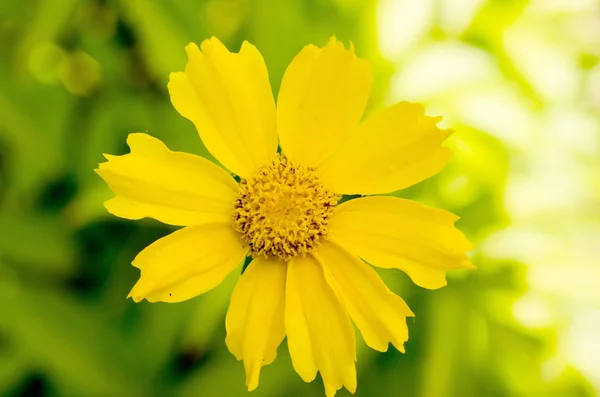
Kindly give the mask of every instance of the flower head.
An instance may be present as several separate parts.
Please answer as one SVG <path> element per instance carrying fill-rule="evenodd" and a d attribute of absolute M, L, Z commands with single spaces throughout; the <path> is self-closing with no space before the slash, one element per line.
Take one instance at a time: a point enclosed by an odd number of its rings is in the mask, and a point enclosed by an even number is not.
<path fill-rule="evenodd" d="M 384 194 L 411 186 L 441 171 L 452 153 L 440 144 L 451 134 L 435 126 L 440 119 L 426 116 L 421 105 L 400 102 L 361 122 L 371 86 L 370 65 L 333 38 L 325 47 L 306 46 L 287 68 L 275 106 L 263 58 L 254 46 L 244 41 L 239 53 L 230 53 L 216 38 L 204 41 L 199 49 L 194 43 L 187 46 L 188 63 L 184 72 L 172 73 L 168 88 L 176 111 L 194 123 L 203 142 L 224 168 L 192 154 L 171 151 L 160 141 L 140 132 L 129 136 L 130 154 L 110 157 L 96 170 L 116 195 L 104 204 L 110 213 L 128 219 L 152 218 L 183 228 L 145 248 L 132 262 L 142 273 L 129 295 L 135 301 L 180 302 L 213 289 L 248 257 L 252 259 L 233 291 L 226 319 L 227 347 L 245 366 L 249 391 L 257 387 L 261 368 L 274 360 L 279 345 L 286 336 L 295 371 L 309 383 L 320 371 L 328 397 L 344 386 L 353 393 L 356 388 L 354 321 L 368 346 L 386 352 L 389 343 L 402 352 L 409 335 L 405 318 L 414 315 L 403 300 L 386 287 L 375 270 L 368 265 L 404 270 L 418 286 L 433 289 L 444 286 L 446 270 L 473 268 L 465 252 L 473 247 L 453 225 L 458 218 L 448 212 Z M 338 204 L 343 195 L 380 195 L 361 197 Z"/>
<path fill-rule="evenodd" d="M 313 168 L 293 164 L 284 157 L 277 155 L 273 162 L 262 166 L 253 177 L 241 181 L 239 197 L 236 201 L 234 215 L 234 229 L 241 233 L 248 245 L 252 256 L 262 255 L 266 257 L 276 257 L 286 261 L 298 255 L 304 255 L 314 250 L 323 238 L 327 238 L 329 219 L 340 197 L 326 188 L 320 180 Z"/>

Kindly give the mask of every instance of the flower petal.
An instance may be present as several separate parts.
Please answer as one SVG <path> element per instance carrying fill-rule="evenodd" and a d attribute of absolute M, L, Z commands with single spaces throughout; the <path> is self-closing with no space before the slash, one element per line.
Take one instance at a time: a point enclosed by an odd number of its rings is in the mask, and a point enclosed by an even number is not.
<path fill-rule="evenodd" d="M 107 183 L 116 196 L 105 203 L 107 210 L 114 215 L 128 219 L 138 219 L 150 217 L 171 225 L 184 226 L 217 221 L 227 221 L 231 219 L 234 204 L 238 189 L 235 180 L 222 169 L 204 158 L 186 153 L 172 152 L 159 140 L 143 133 L 129 134 L 127 141 L 132 152 L 122 156 L 105 155 L 109 161 L 100 164 L 96 171 Z"/>
<path fill-rule="evenodd" d="M 287 276 L 285 322 L 288 344 L 294 368 L 305 382 L 311 382 L 316 377 L 316 372 L 320 371 L 325 386 L 326 396 L 331 397 L 344 385 L 353 394 L 356 388 L 355 352 L 355 335 L 348 315 L 334 292 L 325 280 L 322 266 L 311 256 L 293 258 L 289 263 Z"/>
<path fill-rule="evenodd" d="M 192 42 L 186 48 L 188 60 L 185 72 L 172 73 L 168 87 L 173 105 L 180 114 L 194 123 L 207 149 L 230 171 L 245 178 L 251 176 L 258 167 L 267 162 L 275 155 L 277 148 L 276 117 L 275 105 L 264 61 L 257 48 L 245 41 L 242 45 L 239 53 L 231 53 L 216 37 L 201 42 L 201 49 Z"/>
<path fill-rule="evenodd" d="M 274 361 L 277 353 L 277 349 L 285 336 L 284 316 L 285 298 L 286 272 L 287 265 L 282 261 L 258 257 L 251 262 L 238 282 L 232 295 L 226 318 L 226 325 L 227 333 L 226 342 L 229 349 L 239 360 L 243 360 L 246 371 L 246 384 L 250 392 L 258 386 L 261 367 Z"/>
<path fill-rule="evenodd" d="M 332 38 L 324 48 L 318 48 L 312 45 L 306 46 L 293 60 L 284 74 L 277 102 L 277 122 L 280 141 L 283 151 L 292 161 L 309 166 L 315 166 L 327 158 L 356 125 L 360 119 L 367 103 L 371 87 L 372 77 L 369 63 L 356 57 L 352 46 L 347 51 L 343 44 Z"/>
<path fill-rule="evenodd" d="M 420 105 L 403 102 L 389 107 L 360 124 L 355 132 L 323 163 L 319 166 L 317 172 L 330 189 L 341 194 L 360 194 L 365 195 L 390 193 L 413 185 L 438 173 L 445 165 L 452 154 L 451 150 L 439 145 L 451 134 L 450 130 L 441 130 L 435 125 L 441 118 L 432 118 L 424 115 L 424 108 Z"/>
<path fill-rule="evenodd" d="M 373 265 L 385 268 L 397 268 L 407 273 L 416 284 L 424 288 L 435 289 L 446 285 L 445 272 L 452 269 L 469 269 L 474 268 L 465 252 L 473 249 L 473 245 L 453 226 L 458 217 L 446 211 L 432 208 L 413 201 L 388 196 L 356 198 L 338 206 L 330 221 L 330 233 L 332 237 L 351 252 Z"/>
<path fill-rule="evenodd" d="M 245 257 L 247 249 L 243 244 L 238 234 L 234 231 L 229 223 L 213 223 L 203 225 L 186 227 L 158 240 L 146 248 L 137 255 L 132 264 L 141 270 L 141 277 L 131 291 L 128 297 L 132 297 L 135 303 L 145 299 L 151 302 L 161 301 L 168 302 L 177 302 L 184 301 L 199 295 L 219 285 L 223 280 Z"/>
<path fill-rule="evenodd" d="M 403 300 L 388 289 L 379 276 L 374 270 L 358 258 L 339 246 L 331 242 L 324 242 L 315 256 L 323 265 L 327 280 L 338 295 L 355 323 L 360 330 L 367 345 L 378 351 L 387 351 L 390 341 L 399 351 L 404 352 L 404 344 L 408 339 L 408 330 L 405 319 L 414 315 Z"/>

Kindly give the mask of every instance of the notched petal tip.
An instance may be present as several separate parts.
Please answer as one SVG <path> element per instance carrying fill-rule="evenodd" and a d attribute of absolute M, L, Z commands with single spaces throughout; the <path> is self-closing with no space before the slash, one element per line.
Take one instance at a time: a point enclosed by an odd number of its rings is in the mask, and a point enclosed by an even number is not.
<path fill-rule="evenodd" d="M 257 374 L 252 373 L 247 375 L 246 386 L 249 392 L 253 391 L 254 390 L 258 387 L 259 383 L 259 378 L 258 374 Z"/>
<path fill-rule="evenodd" d="M 140 282 L 138 279 L 138 281 L 132 288 L 127 296 L 127 299 L 131 298 L 135 303 L 139 303 L 141 301 L 145 298 L 144 294 L 140 294 L 139 288 L 140 286 Z"/>
<path fill-rule="evenodd" d="M 144 297 L 137 295 L 133 295 L 133 290 L 127 295 L 126 299 L 131 299 L 135 302 L 133 303 L 138 303 L 142 301 L 144 298 Z"/>
<path fill-rule="evenodd" d="M 174 85 L 178 84 L 184 81 L 186 78 L 185 72 L 178 71 L 180 72 L 171 72 L 169 75 L 169 82 L 167 83 L 167 87 L 170 93 L 174 86 Z"/>
<path fill-rule="evenodd" d="M 229 49 L 215 36 L 213 36 L 208 39 L 203 40 L 200 45 L 200 51 L 204 54 L 209 56 L 209 53 L 216 51 L 222 51 L 230 53 Z"/>
<path fill-rule="evenodd" d="M 110 161 L 105 161 L 107 162 L 99 163 L 97 168 L 94 169 L 94 172 L 98 175 L 106 182 L 107 182 L 107 178 L 110 178 L 111 172 L 112 174 L 110 167 L 112 167 L 112 165 Z M 110 189 L 110 184 L 109 187 Z"/>
<path fill-rule="evenodd" d="M 336 394 L 339 389 L 341 389 L 341 387 L 337 388 L 339 387 L 333 386 L 334 385 L 325 384 L 325 391 L 326 397 L 335 397 Z"/>
<path fill-rule="evenodd" d="M 166 146 L 163 142 L 156 138 L 152 136 L 145 133 L 138 132 L 128 134 L 126 141 L 129 147 L 131 152 L 135 149 L 139 151 L 152 151 L 152 149 L 157 150 L 168 150 Z"/>
<path fill-rule="evenodd" d="M 254 384 L 246 384 L 246 385 L 248 392 L 252 392 L 253 391 L 258 387 L 258 383 Z"/>
<path fill-rule="evenodd" d="M 185 46 L 185 50 L 188 56 L 188 60 L 189 62 L 189 58 L 200 53 L 201 52 L 199 47 L 198 46 L 195 42 L 190 42 Z M 205 40 L 206 41 L 209 39 Z"/>
<path fill-rule="evenodd" d="M 413 108 L 410 110 L 416 114 L 420 118 L 425 119 L 441 133 L 443 134 L 445 139 L 451 135 L 455 132 L 452 128 L 443 129 L 436 126 L 443 120 L 443 116 L 431 116 L 426 114 L 426 110 L 424 104 L 416 102 L 400 101 L 388 107 L 388 109 L 397 108 L 395 109 L 400 109 L 404 108 L 408 109 Z"/>
<path fill-rule="evenodd" d="M 253 44 L 246 40 L 244 40 L 240 48 L 240 53 L 244 51 L 253 50 L 254 50 L 258 51 L 257 47 Z"/>
<path fill-rule="evenodd" d="M 471 262 L 466 262 L 464 266 L 464 269 L 469 270 L 475 270 L 479 268 Z"/>
<path fill-rule="evenodd" d="M 476 249 L 476 245 L 466 238 L 463 233 L 459 231 L 464 237 L 465 243 L 465 247 L 464 251 L 466 252 L 470 252 Z"/>
<path fill-rule="evenodd" d="M 350 39 L 347 49 L 344 42 L 337 39 L 336 35 L 332 35 L 329 39 L 327 43 L 322 49 L 328 50 L 329 49 L 337 49 L 341 51 L 341 52 L 345 52 L 350 53 L 353 57 L 353 59 L 356 59 L 354 43 Z"/>
<path fill-rule="evenodd" d="M 355 394 L 357 387 L 356 381 L 354 381 L 354 383 L 349 385 L 347 384 L 344 385 L 347 391 L 348 390 L 351 394 Z"/>
<path fill-rule="evenodd" d="M 422 103 L 406 101 L 400 101 L 386 107 L 382 110 L 393 109 L 397 109 L 401 110 L 401 109 L 405 108 L 415 113 L 420 115 L 425 116 L 425 108 L 423 104 Z"/>
<path fill-rule="evenodd" d="M 115 199 L 115 196 L 114 198 L 107 200 L 103 202 L 103 205 L 108 212 L 111 213 L 110 209 L 110 205 L 112 205 L 109 203 Z"/>
<path fill-rule="evenodd" d="M 103 154 L 103 157 L 107 160 L 103 162 L 99 162 L 97 168 L 94 169 L 94 173 L 95 172 L 104 179 L 105 179 L 106 172 L 110 172 L 110 167 L 112 167 L 115 161 L 118 161 L 119 157 L 123 157 L 121 156 L 107 154 Z"/>
<path fill-rule="evenodd" d="M 449 137 L 455 133 L 455 130 L 451 129 L 440 129 L 440 131 L 444 136 L 444 140 L 449 138 Z M 437 124 L 437 123 L 438 122 L 434 123 Z M 440 118 L 441 120 L 441 117 Z"/>
<path fill-rule="evenodd" d="M 140 297 L 137 297 L 133 295 L 133 291 L 134 290 L 130 291 L 126 298 L 127 299 L 131 299 L 136 303 L 137 303 L 141 300 Z"/>
<path fill-rule="evenodd" d="M 409 275 L 414 282 L 421 287 L 428 290 L 436 290 L 445 287 L 448 283 L 446 279 L 445 271 L 442 276 L 438 277 L 442 280 L 437 281 L 431 278 L 426 280 L 421 280 L 414 275 Z M 414 313 L 413 316 L 409 316 L 414 318 Z"/>

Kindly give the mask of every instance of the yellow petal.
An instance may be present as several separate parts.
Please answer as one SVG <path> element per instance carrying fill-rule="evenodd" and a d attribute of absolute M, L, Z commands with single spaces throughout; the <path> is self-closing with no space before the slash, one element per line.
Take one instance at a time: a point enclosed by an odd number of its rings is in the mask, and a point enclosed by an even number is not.
<path fill-rule="evenodd" d="M 226 325 L 227 333 L 226 342 L 229 349 L 239 360 L 243 360 L 246 372 L 246 384 L 250 392 L 258 386 L 261 367 L 274 361 L 277 353 L 277 349 L 285 335 L 284 318 L 286 271 L 287 265 L 282 261 L 258 257 L 251 262 L 238 282 L 232 295 L 226 318 Z"/>
<path fill-rule="evenodd" d="M 408 339 L 408 330 L 405 317 L 414 315 L 403 300 L 388 289 L 379 276 L 372 268 L 355 256 L 339 246 L 331 242 L 324 242 L 315 256 L 323 265 L 327 280 L 337 293 L 363 337 L 368 346 L 379 351 L 387 351 L 390 341 L 399 351 L 404 352 L 404 344 Z"/>
<path fill-rule="evenodd" d="M 445 275 L 447 270 L 474 268 L 465 252 L 473 249 L 473 245 L 453 226 L 458 217 L 446 211 L 432 208 L 409 200 L 386 196 L 354 199 L 341 204 L 334 213 L 330 221 L 330 235 L 351 252 L 373 265 L 385 268 L 397 268 L 407 273 L 416 284 L 425 288 L 434 289 L 446 285 Z"/>
<path fill-rule="evenodd" d="M 286 156 L 296 163 L 311 166 L 316 166 L 331 154 L 340 143 L 355 127 L 362 115 L 369 97 L 372 77 L 369 63 L 356 57 L 352 46 L 347 51 L 343 44 L 332 38 L 324 48 L 318 48 L 312 45 L 306 46 L 293 60 L 284 74 L 277 102 L 277 121 L 280 143 Z"/>
<path fill-rule="evenodd" d="M 214 223 L 202 225 L 186 227 L 156 241 L 137 255 L 132 264 L 141 270 L 141 277 L 129 294 L 136 303 L 144 299 L 153 302 L 160 301 L 169 302 L 177 302 L 184 301 L 199 295 L 219 285 L 226 276 L 244 259 L 247 249 L 243 244 L 239 236 L 232 228 L 230 223 Z"/>
<path fill-rule="evenodd" d="M 143 133 L 129 134 L 127 141 L 132 152 L 122 156 L 105 155 L 109 161 L 100 164 L 96 171 L 107 183 L 116 196 L 105 203 L 107 210 L 117 216 L 129 219 L 138 219 L 150 217 L 171 225 L 185 226 L 217 221 L 227 221 L 231 219 L 234 204 L 238 189 L 235 180 L 222 169 L 204 158 L 190 154 L 170 151 L 161 141 Z"/>
<path fill-rule="evenodd" d="M 168 87 L 173 105 L 180 114 L 194 123 L 207 149 L 230 171 L 245 178 L 251 176 L 258 167 L 267 162 L 275 155 L 277 148 L 276 117 L 275 105 L 264 61 L 257 48 L 245 41 L 242 45 L 239 53 L 231 53 L 216 37 L 202 41 L 200 50 L 194 42 L 187 45 L 188 62 L 184 72 L 171 73 Z"/>
<path fill-rule="evenodd" d="M 423 107 L 417 104 L 399 103 L 384 110 L 360 124 L 355 132 L 323 163 L 318 168 L 318 173 L 329 188 L 337 193 L 344 194 L 360 194 L 365 195 L 390 193 L 413 185 L 438 173 L 445 165 L 452 154 L 451 150 L 439 145 L 452 133 L 447 130 L 441 130 L 435 125 L 441 118 L 432 118 L 424 115 Z"/>
<path fill-rule="evenodd" d="M 356 388 L 355 351 L 355 335 L 348 315 L 333 291 L 326 281 L 321 265 L 310 255 L 303 258 L 298 257 L 289 261 L 287 278 L 286 295 L 285 324 L 289 348 L 294 368 L 305 382 L 311 382 L 316 377 L 316 372 L 320 371 L 324 383 L 327 396 L 332 397 L 343 385 L 353 394 Z"/>

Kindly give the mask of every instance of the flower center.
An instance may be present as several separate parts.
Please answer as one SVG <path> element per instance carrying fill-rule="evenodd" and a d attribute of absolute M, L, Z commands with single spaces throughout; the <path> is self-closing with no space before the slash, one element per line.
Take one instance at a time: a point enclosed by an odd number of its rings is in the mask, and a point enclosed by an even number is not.
<path fill-rule="evenodd" d="M 292 164 L 284 157 L 278 155 L 272 162 L 259 168 L 255 175 L 239 183 L 240 192 L 235 204 L 233 228 L 241 234 L 250 247 L 250 252 L 253 257 L 261 255 L 275 257 L 285 260 L 308 253 L 318 245 L 321 238 L 327 238 L 328 219 L 341 196 L 326 190 L 312 168 Z"/>

